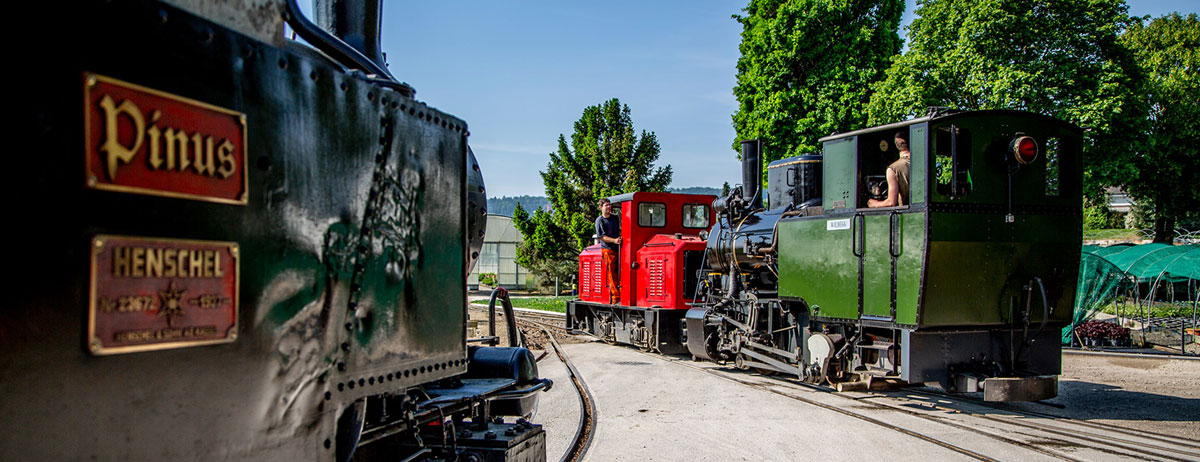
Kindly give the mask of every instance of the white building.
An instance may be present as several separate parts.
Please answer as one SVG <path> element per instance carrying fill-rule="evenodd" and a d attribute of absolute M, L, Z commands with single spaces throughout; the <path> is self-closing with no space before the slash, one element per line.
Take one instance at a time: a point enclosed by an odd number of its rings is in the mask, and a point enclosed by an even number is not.
<path fill-rule="evenodd" d="M 478 274 L 483 273 L 496 273 L 499 285 L 507 289 L 522 288 L 526 287 L 527 270 L 519 266 L 516 262 L 516 246 L 523 242 L 523 238 L 515 227 L 510 217 L 489 214 L 486 218 L 486 231 L 478 262 L 468 277 L 468 288 L 477 289 L 479 284 Z"/>

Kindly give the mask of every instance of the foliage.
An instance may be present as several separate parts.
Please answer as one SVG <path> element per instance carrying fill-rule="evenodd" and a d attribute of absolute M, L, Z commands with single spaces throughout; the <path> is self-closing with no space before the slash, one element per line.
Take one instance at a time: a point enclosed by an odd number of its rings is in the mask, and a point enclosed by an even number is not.
<path fill-rule="evenodd" d="M 733 16 L 743 27 L 734 93 L 739 103 L 733 122 L 737 135 L 732 147 L 737 151 L 742 140 L 759 138 L 764 141 L 763 163 L 783 158 L 818 151 L 818 139 L 836 132 L 862 128 L 867 118 L 862 108 L 871 96 L 871 84 L 881 79 L 892 57 L 899 53 L 901 42 L 897 32 L 904 4 L 903 0 L 866 0 L 849 2 L 837 0 L 751 0 L 743 16 Z"/>
<path fill-rule="evenodd" d="M 1155 242 L 1169 242 L 1173 238 L 1176 221 L 1185 219 L 1200 201 L 1200 130 L 1200 20 L 1195 13 L 1184 16 L 1173 13 L 1144 23 L 1145 19 L 1135 20 L 1120 37 L 1122 43 L 1133 52 L 1141 72 L 1145 75 L 1143 91 L 1149 104 L 1149 126 L 1145 143 L 1138 152 L 1132 166 L 1136 176 L 1125 183 L 1125 189 L 1141 204 L 1153 205 Z"/>
<path fill-rule="evenodd" d="M 1103 307 L 1100 311 L 1108 314 L 1119 315 L 1136 318 L 1148 316 L 1151 318 L 1180 318 L 1191 319 L 1194 313 L 1194 308 L 1192 303 L 1188 301 L 1176 302 L 1157 302 L 1145 304 L 1139 309 L 1137 300 L 1125 300 L 1125 305 L 1119 314 L 1117 311 L 1116 304 L 1109 304 Z"/>
<path fill-rule="evenodd" d="M 523 237 L 523 242 L 516 247 L 516 262 L 531 272 L 534 279 L 532 286 L 537 287 L 539 281 L 552 281 L 557 277 L 561 280 L 569 280 L 577 268 L 576 262 L 579 251 L 573 246 L 574 238 L 567 230 L 555 224 L 552 220 L 552 213 L 537 209 L 531 216 L 518 204 L 514 211 L 513 222 Z"/>
<path fill-rule="evenodd" d="M 1018 109 L 1054 116 L 1084 128 L 1085 187 L 1088 196 L 1101 201 L 1104 186 L 1128 183 L 1132 158 L 1143 138 L 1147 107 L 1137 90 L 1140 78 L 1131 53 L 1118 42 L 1118 35 L 1130 22 L 1123 0 L 921 0 L 909 30 L 909 49 L 888 68 L 886 79 L 875 87 L 868 111 L 871 123 L 882 123 L 925 114 L 928 107 L 941 106 L 956 109 Z"/>
<path fill-rule="evenodd" d="M 487 211 L 489 214 L 506 216 L 511 217 L 517 205 L 520 204 L 525 210 L 534 210 L 542 208 L 550 203 L 545 196 L 535 196 L 523 195 L 511 197 L 506 196 L 489 198 L 487 200 Z"/>
<path fill-rule="evenodd" d="M 496 286 L 498 278 L 496 273 L 478 273 L 478 281 L 480 285 L 492 286 L 492 287 Z"/>
<path fill-rule="evenodd" d="M 1115 228 L 1122 226 L 1122 217 L 1108 209 L 1107 205 L 1103 202 L 1097 202 L 1085 197 L 1082 211 L 1083 215 L 1083 226 L 1084 230 L 1093 230 Z"/>
<path fill-rule="evenodd" d="M 518 263 L 552 282 L 556 275 L 562 282 L 575 272 L 578 253 L 592 243 L 598 198 L 636 191 L 663 191 L 671 181 L 672 171 L 671 166 L 652 168 L 660 153 L 660 146 L 653 132 L 636 134 L 628 106 L 614 98 L 599 105 L 585 108 L 579 120 L 575 122 L 569 146 L 565 136 L 559 135 L 557 152 L 551 153 L 547 168 L 541 174 L 552 213 L 539 209 L 530 214 L 518 205 L 513 212 L 514 224 L 524 237 L 524 243 L 516 249 Z"/>
<path fill-rule="evenodd" d="M 1088 321 L 1075 327 L 1076 332 L 1081 338 L 1104 339 L 1129 339 L 1130 329 L 1123 327 L 1111 322 L 1101 321 Z"/>

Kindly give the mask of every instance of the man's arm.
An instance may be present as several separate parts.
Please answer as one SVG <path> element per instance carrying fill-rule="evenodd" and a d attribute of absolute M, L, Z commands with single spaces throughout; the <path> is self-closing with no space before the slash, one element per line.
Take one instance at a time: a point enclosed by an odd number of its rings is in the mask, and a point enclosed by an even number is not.
<path fill-rule="evenodd" d="M 872 208 L 883 207 L 891 207 L 899 205 L 899 193 L 898 180 L 894 171 L 890 168 L 886 170 L 886 178 L 888 185 L 888 197 L 882 201 L 873 199 L 868 199 L 868 207 Z"/>

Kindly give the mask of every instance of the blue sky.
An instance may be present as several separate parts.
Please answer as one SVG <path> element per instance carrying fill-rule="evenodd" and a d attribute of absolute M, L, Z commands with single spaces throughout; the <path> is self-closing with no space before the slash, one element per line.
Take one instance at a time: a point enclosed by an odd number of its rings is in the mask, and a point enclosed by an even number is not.
<path fill-rule="evenodd" d="M 731 147 L 734 134 L 730 119 L 737 106 L 733 95 L 740 28 L 731 16 L 740 12 L 746 1 L 698 0 L 683 2 L 610 0 L 605 2 L 485 1 L 450 0 L 433 2 L 385 2 L 383 44 L 392 75 L 416 88 L 418 99 L 467 121 L 471 133 L 470 142 L 483 170 L 489 197 L 544 194 L 539 171 L 544 169 L 561 133 L 569 137 L 584 107 L 616 97 L 631 108 L 635 129 L 655 132 L 663 150 L 658 165 L 673 165 L 673 187 L 710 186 L 739 182 L 741 168 Z M 1180 0 L 1127 0 L 1132 14 L 1158 16 L 1172 11 L 1199 12 L 1200 2 Z M 904 23 L 910 23 L 916 0 L 908 0 Z"/>

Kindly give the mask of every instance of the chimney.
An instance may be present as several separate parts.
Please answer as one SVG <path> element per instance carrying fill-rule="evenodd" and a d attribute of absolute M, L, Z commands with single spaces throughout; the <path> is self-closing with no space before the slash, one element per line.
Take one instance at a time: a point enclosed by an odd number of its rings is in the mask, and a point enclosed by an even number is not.
<path fill-rule="evenodd" d="M 382 54 L 380 41 L 382 0 L 314 0 L 314 13 L 317 25 L 321 28 L 340 39 L 382 68 L 387 69 Z"/>
<path fill-rule="evenodd" d="M 762 162 L 762 145 L 761 140 L 746 140 L 741 142 L 743 196 L 749 208 L 754 209 L 762 208 L 762 202 L 761 197 L 757 197 L 761 188 L 763 167 Z"/>

